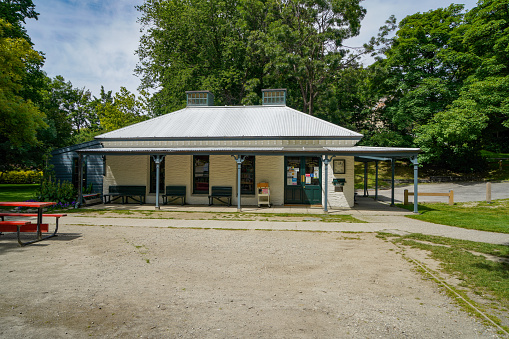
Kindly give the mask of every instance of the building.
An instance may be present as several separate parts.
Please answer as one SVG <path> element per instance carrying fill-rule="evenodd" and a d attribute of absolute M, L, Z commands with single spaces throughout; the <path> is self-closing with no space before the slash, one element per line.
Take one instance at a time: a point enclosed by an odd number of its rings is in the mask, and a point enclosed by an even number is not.
<path fill-rule="evenodd" d="M 79 157 L 76 151 L 84 149 L 90 149 L 103 148 L 100 142 L 96 140 L 93 141 L 87 142 L 75 145 L 57 149 L 51 152 L 51 157 L 49 160 L 49 164 L 54 173 L 54 178 L 58 181 L 68 181 L 72 183 L 77 190 L 80 177 L 79 168 Z M 92 187 L 92 192 L 103 192 L 104 163 L 102 155 L 89 155 L 82 163 L 83 172 L 82 175 L 83 187 Z"/>
<path fill-rule="evenodd" d="M 380 148 L 355 146 L 363 135 L 295 110 L 286 106 L 286 89 L 263 90 L 263 104 L 259 106 L 213 106 L 213 93 L 206 91 L 187 91 L 187 108 L 97 136 L 96 141 L 101 143 L 103 148 L 80 149 L 78 153 L 84 156 L 101 155 L 105 157 L 105 173 L 103 181 L 103 192 L 108 193 L 109 186 L 120 185 L 131 185 L 146 186 L 146 202 L 159 205 L 160 198 L 156 199 L 156 192 L 163 193 L 167 185 L 186 185 L 186 201 L 190 204 L 207 204 L 211 188 L 217 186 L 231 186 L 233 191 L 233 203 L 239 205 L 257 205 L 257 183 L 269 182 L 271 203 L 275 205 L 293 204 L 321 205 L 325 208 L 348 208 L 354 206 L 354 159 L 367 161 L 411 158 L 417 164 L 416 156 L 420 149 L 410 148 Z"/>

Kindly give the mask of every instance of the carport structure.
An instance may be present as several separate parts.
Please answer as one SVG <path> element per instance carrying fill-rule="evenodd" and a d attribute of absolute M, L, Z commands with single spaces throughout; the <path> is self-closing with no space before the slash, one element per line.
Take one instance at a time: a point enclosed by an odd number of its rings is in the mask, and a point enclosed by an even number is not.
<path fill-rule="evenodd" d="M 346 208 L 354 206 L 354 161 L 378 161 L 410 158 L 414 164 L 416 188 L 417 192 L 417 148 L 394 148 L 354 146 L 363 136 L 358 133 L 297 111 L 286 106 L 286 89 L 263 90 L 263 106 L 212 106 L 213 96 L 209 91 L 188 91 L 188 106 L 181 110 L 95 137 L 104 147 L 78 150 L 80 161 L 87 155 L 103 155 L 105 169 L 103 194 L 108 194 L 108 185 L 147 185 L 147 201 L 152 202 L 159 208 L 161 190 L 167 185 L 185 185 L 189 204 L 206 204 L 210 190 L 216 186 L 229 186 L 233 188 L 233 198 L 240 212 L 242 204 L 256 205 L 256 183 L 270 182 L 271 200 L 275 205 L 303 204 L 323 206 L 325 212 L 331 207 Z M 417 212 L 417 193 L 415 197 L 415 212 Z"/>

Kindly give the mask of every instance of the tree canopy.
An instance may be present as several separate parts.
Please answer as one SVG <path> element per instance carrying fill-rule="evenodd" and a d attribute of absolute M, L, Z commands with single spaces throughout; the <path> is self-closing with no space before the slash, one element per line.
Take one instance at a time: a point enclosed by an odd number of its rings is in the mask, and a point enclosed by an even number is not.
<path fill-rule="evenodd" d="M 149 117 L 146 113 L 148 109 L 146 99 L 142 97 L 137 98 L 136 95 L 128 91 L 125 87 L 121 87 L 120 92 L 116 93 L 112 101 L 110 102 L 106 102 L 97 106 L 97 113 L 99 117 L 102 128 L 106 131 L 111 131 L 137 123 L 148 119 Z"/>
<path fill-rule="evenodd" d="M 186 1 L 182 0 L 147 0 L 139 9 L 144 32 L 137 52 L 141 60 L 136 71 L 142 78 L 142 88 L 157 90 L 154 96 L 156 110 L 162 114 L 182 107 L 185 103 L 184 91 L 188 90 L 207 89 L 215 93 L 217 103 L 230 105 L 260 103 L 260 89 L 285 86 L 291 94 L 289 104 L 299 108 L 310 114 L 314 114 L 315 103 L 342 70 L 355 62 L 359 53 L 354 53 L 342 45 L 344 40 L 359 33 L 360 23 L 365 14 L 365 9 L 360 6 L 360 0 L 335 0 L 321 1 L 299 0 L 269 0 L 265 1 L 235 0 L 210 1 L 200 0 Z M 374 47 L 366 45 L 361 53 L 369 52 Z"/>
<path fill-rule="evenodd" d="M 418 13 L 407 17 L 401 21 L 395 37 L 385 54 L 386 58 L 373 65 L 370 71 L 382 73 L 382 80 L 377 87 L 377 97 L 384 102 L 378 112 L 380 133 L 371 135 L 370 143 L 379 145 L 418 146 L 422 148 L 421 161 L 435 166 L 467 172 L 479 170 L 483 164 L 480 151 L 484 149 L 498 152 L 507 151 L 509 146 L 509 98 L 507 94 L 509 82 L 508 56 L 509 46 L 509 0 L 481 0 L 476 7 L 465 13 L 462 5 L 453 5 L 424 13 Z"/>
<path fill-rule="evenodd" d="M 23 96 L 23 88 L 22 83 L 25 76 L 28 71 L 32 66 L 36 67 L 42 63 L 42 56 L 32 49 L 31 45 L 24 38 L 12 38 L 5 34 L 11 27 L 11 25 L 0 18 L 0 58 L 2 61 L 0 64 L 0 135 L 3 143 L 8 142 L 14 146 L 19 146 L 25 143 L 33 145 L 37 143 L 36 135 L 36 131 L 41 128 L 46 126 L 43 120 L 44 115 L 32 101 Z"/>

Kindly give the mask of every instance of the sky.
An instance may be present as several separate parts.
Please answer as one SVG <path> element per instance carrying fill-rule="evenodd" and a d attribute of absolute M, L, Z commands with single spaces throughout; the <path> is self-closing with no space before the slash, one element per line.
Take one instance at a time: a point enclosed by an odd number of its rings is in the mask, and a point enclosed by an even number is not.
<path fill-rule="evenodd" d="M 101 85 L 108 91 L 119 92 L 121 85 L 136 94 L 141 81 L 133 73 L 139 60 L 135 52 L 139 44 L 141 26 L 137 21 L 140 14 L 135 7 L 142 4 L 144 0 L 34 0 L 36 11 L 40 14 L 38 20 L 28 19 L 25 26 L 34 44 L 35 50 L 43 52 L 46 59 L 43 69 L 51 79 L 60 74 L 75 87 L 89 89 L 94 96 L 99 96 Z M 344 43 L 348 46 L 359 47 L 377 34 L 379 29 L 393 13 L 399 21 L 408 15 L 448 6 L 452 2 L 441 0 L 364 0 L 361 5 L 368 11 L 362 23 L 361 32 L 359 36 Z M 455 2 L 465 4 L 465 9 L 472 9 L 476 4 L 477 0 L 459 0 Z"/>

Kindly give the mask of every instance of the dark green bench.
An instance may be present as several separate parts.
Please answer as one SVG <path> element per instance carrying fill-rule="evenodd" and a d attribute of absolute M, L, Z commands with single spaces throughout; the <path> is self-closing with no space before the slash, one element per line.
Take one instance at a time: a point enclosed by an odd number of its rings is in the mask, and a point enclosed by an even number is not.
<path fill-rule="evenodd" d="M 182 205 L 186 204 L 185 203 L 186 197 L 186 186 L 166 186 L 166 190 L 164 195 L 162 196 L 163 200 L 163 204 L 168 204 L 168 197 L 172 198 L 169 202 L 175 201 L 176 200 L 180 198 L 182 201 Z"/>
<path fill-rule="evenodd" d="M 209 206 L 213 204 L 213 199 L 216 199 L 221 202 L 228 205 L 229 206 L 231 206 L 232 194 L 232 187 L 230 186 L 212 186 L 211 190 L 211 194 L 208 196 L 209 200 Z M 227 201 L 222 201 L 223 197 L 227 199 Z"/>
<path fill-rule="evenodd" d="M 122 199 L 122 203 L 128 203 L 129 198 L 141 204 L 145 203 L 146 190 L 146 186 L 117 185 L 115 186 L 109 186 L 109 193 L 103 195 L 104 203 L 110 203 L 120 198 Z"/>

